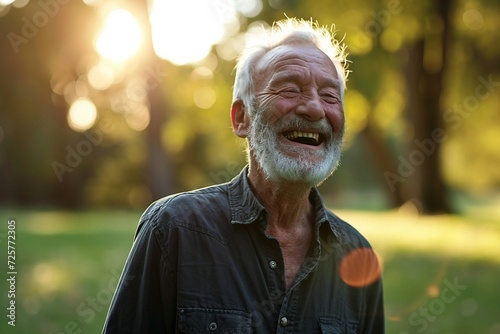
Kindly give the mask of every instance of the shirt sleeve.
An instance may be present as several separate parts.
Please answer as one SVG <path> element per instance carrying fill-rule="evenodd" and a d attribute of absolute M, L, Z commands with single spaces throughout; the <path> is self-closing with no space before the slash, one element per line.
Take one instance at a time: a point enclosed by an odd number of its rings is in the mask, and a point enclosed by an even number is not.
<path fill-rule="evenodd" d="M 103 330 L 104 334 L 118 333 L 122 334 L 127 333 L 172 333 L 175 329 L 168 328 L 168 324 L 175 324 L 175 310 L 169 310 L 165 300 L 172 300 L 175 296 L 169 296 L 175 288 L 168 285 L 173 283 L 168 280 L 165 260 L 162 256 L 160 234 L 154 227 L 148 219 L 142 217 L 135 240 L 127 260 L 113 298 Z"/>
<path fill-rule="evenodd" d="M 360 307 L 358 316 L 359 324 L 357 333 L 364 334 L 381 334 L 385 333 L 385 321 L 383 291 L 383 270 L 381 260 L 365 237 L 363 236 L 349 224 L 345 223 L 344 230 L 346 233 L 344 243 L 349 246 L 340 264 L 340 268 L 342 280 L 349 285 L 357 287 L 359 291 L 357 303 Z"/>
<path fill-rule="evenodd" d="M 360 331 L 359 333 L 370 334 L 375 334 L 373 333 L 381 334 L 385 333 L 385 322 L 383 296 L 383 292 L 382 279 L 377 280 L 377 281 L 367 288 L 366 303 L 366 310 L 364 318 L 362 320 Z"/>

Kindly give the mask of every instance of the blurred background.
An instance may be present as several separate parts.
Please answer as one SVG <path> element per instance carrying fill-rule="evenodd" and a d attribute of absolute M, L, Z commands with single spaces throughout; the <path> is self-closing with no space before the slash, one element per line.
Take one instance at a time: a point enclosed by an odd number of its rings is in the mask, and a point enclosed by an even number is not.
<path fill-rule="evenodd" d="M 345 99 L 347 135 L 341 168 L 320 187 L 326 204 L 368 236 L 384 261 L 388 333 L 500 333 L 500 291 L 496 285 L 500 276 L 500 91 L 500 2 L 492 0 L 387 0 L 319 1 L 291 0 L 177 0 L 165 1 L 73 0 L 0 0 L 0 141 L 0 242 L 6 251 L 7 221 L 14 218 L 17 229 L 17 327 L 0 324 L 10 333 L 99 333 L 142 210 L 155 199 L 177 192 L 228 181 L 245 166 L 245 144 L 231 132 L 229 116 L 235 61 L 244 43 L 259 30 L 286 16 L 317 20 L 320 25 L 335 26 L 337 38 L 347 43 L 349 74 Z M 6 282 L 1 280 L 2 305 L 7 305 Z M 442 296 L 454 286 L 454 301 Z"/>

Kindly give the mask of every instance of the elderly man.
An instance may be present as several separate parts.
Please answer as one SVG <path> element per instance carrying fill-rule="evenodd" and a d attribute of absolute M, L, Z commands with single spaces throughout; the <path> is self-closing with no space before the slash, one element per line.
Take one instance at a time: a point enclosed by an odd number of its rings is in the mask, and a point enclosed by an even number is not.
<path fill-rule="evenodd" d="M 141 217 L 135 240 L 111 305 L 103 333 L 384 333 L 384 320 L 380 265 L 369 244 L 359 232 L 325 208 L 316 187 L 334 172 L 339 162 L 344 130 L 343 93 L 346 78 L 344 50 L 327 29 L 302 20 L 288 19 L 277 23 L 256 40 L 256 44 L 246 48 L 238 62 L 231 111 L 232 126 L 236 135 L 248 141 L 248 167 L 229 183 L 170 196 L 153 203 Z"/>

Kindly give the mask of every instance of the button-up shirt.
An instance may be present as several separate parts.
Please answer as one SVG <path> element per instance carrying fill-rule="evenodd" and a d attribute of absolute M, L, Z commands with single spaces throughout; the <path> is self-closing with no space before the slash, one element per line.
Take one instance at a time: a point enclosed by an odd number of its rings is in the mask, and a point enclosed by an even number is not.
<path fill-rule="evenodd" d="M 299 272 L 290 286 L 286 286 L 284 262 L 279 242 L 266 232 L 268 214 L 264 206 L 257 199 L 249 185 L 246 168 L 240 175 L 228 183 L 166 197 L 153 203 L 141 217 L 135 239 L 110 307 L 103 333 L 305 333 L 384 333 L 384 318 L 380 264 L 370 245 L 358 231 L 325 208 L 317 189 L 313 188 L 309 198 L 314 209 L 314 235 L 308 252 Z"/>

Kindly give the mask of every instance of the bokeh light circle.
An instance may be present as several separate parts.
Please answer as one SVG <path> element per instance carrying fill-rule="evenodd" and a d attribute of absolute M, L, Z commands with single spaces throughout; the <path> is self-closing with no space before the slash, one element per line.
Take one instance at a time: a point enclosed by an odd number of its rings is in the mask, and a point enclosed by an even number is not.
<path fill-rule="evenodd" d="M 16 0 L 0 0 L 0 6 L 7 6 L 13 3 Z"/>
<path fill-rule="evenodd" d="M 101 90 L 105 90 L 110 87 L 114 83 L 115 75 L 112 67 L 108 65 L 103 62 L 100 62 L 92 67 L 89 71 L 87 77 L 89 83 L 94 89 Z"/>
<path fill-rule="evenodd" d="M 479 30 L 483 27 L 484 21 L 483 15 L 478 10 L 474 9 L 470 9 L 466 11 L 465 11 L 462 17 L 462 19 L 466 27 L 473 30 Z"/>
<path fill-rule="evenodd" d="M 345 255 L 341 262 L 339 271 L 342 279 L 347 285 L 358 288 L 368 286 L 370 285 L 380 278 L 382 273 L 382 264 L 380 259 L 373 249 L 365 247 L 352 250 L 351 252 Z"/>
<path fill-rule="evenodd" d="M 204 109 L 208 109 L 213 106 L 213 105 L 216 101 L 217 97 L 215 90 L 211 87 L 207 86 L 208 87 L 201 87 L 195 90 L 193 94 L 193 100 L 195 104 L 198 108 Z"/>
<path fill-rule="evenodd" d="M 69 125 L 73 130 L 82 132 L 87 130 L 93 126 L 96 121 L 97 117 L 97 109 L 94 103 L 90 99 L 86 98 L 77 98 L 71 105 L 69 110 L 67 119 Z"/>

